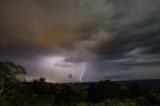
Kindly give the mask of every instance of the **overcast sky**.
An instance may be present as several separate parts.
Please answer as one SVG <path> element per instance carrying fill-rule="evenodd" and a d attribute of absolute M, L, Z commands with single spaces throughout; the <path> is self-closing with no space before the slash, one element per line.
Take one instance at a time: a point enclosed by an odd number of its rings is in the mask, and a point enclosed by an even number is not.
<path fill-rule="evenodd" d="M 83 81 L 96 81 L 109 79 L 112 80 L 146 79 L 160 78 L 160 0 L 13 0 L 0 0 L 0 15 L 1 13 L 0 22 L 0 61 L 8 60 L 25 67 L 27 72 L 26 79 L 30 80 L 35 78 L 44 77 L 49 81 L 58 82 Z"/>

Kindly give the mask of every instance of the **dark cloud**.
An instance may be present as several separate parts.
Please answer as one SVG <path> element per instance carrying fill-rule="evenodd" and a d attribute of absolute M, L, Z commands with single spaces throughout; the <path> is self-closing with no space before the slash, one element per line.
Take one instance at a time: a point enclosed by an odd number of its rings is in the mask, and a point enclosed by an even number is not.
<path fill-rule="evenodd" d="M 60 61 L 65 66 L 69 63 L 73 69 L 77 69 L 81 67 L 80 63 L 87 62 L 89 65 L 84 79 L 87 81 L 92 81 L 105 79 L 108 74 L 111 74 L 107 77 L 113 79 L 118 79 L 136 78 L 140 78 L 139 74 L 142 71 L 135 71 L 137 70 L 144 69 L 149 66 L 158 72 L 160 61 L 160 30 L 159 32 L 160 24 L 160 2 L 157 0 L 154 1 L 150 0 L 120 0 L 116 1 L 110 0 L 103 0 L 99 1 L 95 0 L 58 0 L 50 0 L 46 1 L 42 0 L 35 0 L 33 1 L 29 0 L 25 1 L 17 0 L 16 1 L 8 0 L 10 1 L 0 0 L 0 11 L 1 15 L 0 20 L 0 56 L 1 60 L 11 60 L 24 65 L 30 64 L 29 69 L 32 70 L 29 75 L 32 76 L 32 73 L 36 73 L 39 68 L 35 65 L 31 65 L 32 62 L 39 64 L 39 59 L 46 57 L 53 58 L 59 62 Z M 67 79 L 61 72 L 53 75 L 58 74 L 59 78 L 55 78 L 60 81 Z M 49 72 L 42 71 L 38 71 L 44 73 L 36 76 L 38 76 L 45 74 L 50 80 L 52 76 L 47 74 Z M 126 74 L 123 75 L 119 72 L 126 70 Z M 133 78 L 130 74 L 130 72 L 135 72 Z M 142 77 L 147 79 L 147 75 Z M 76 77 L 80 74 L 78 71 Z M 64 74 L 68 75 L 69 71 Z M 65 56 L 65 59 L 60 59 Z M 59 58 L 55 58 L 56 55 Z M 74 80 L 79 80 L 75 78 Z"/>

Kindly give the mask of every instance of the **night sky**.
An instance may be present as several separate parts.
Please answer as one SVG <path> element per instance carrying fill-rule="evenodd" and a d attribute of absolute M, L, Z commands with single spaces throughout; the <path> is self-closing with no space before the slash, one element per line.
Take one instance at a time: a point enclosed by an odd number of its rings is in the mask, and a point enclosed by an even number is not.
<path fill-rule="evenodd" d="M 160 78 L 160 0 L 0 0 L 0 61 L 11 61 L 17 64 L 19 64 L 25 67 L 27 72 L 26 79 L 30 80 L 35 78 L 44 77 L 49 81 L 57 82 L 88 81 L 96 81 L 109 79 L 110 80 L 119 80 L 142 79 L 153 79 Z"/>

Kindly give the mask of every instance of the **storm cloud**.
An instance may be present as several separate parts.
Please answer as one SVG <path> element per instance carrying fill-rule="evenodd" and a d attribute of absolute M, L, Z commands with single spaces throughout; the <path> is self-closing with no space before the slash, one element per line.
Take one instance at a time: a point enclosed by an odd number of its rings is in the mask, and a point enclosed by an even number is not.
<path fill-rule="evenodd" d="M 115 80 L 154 78 L 158 78 L 160 75 L 159 67 L 160 63 L 160 15 L 160 0 L 116 0 L 118 1 L 110 0 L 57 0 L 50 0 L 46 1 L 42 0 L 29 0 L 25 1 L 19 0 L 11 1 L 13 0 L 0 0 L 0 11 L 1 15 L 0 20 L 0 60 L 9 60 L 22 65 L 27 69 L 28 73 L 26 77 L 27 79 L 31 79 L 42 76 L 47 78 L 50 81 L 58 82 L 71 81 L 79 81 L 83 63 L 86 63 L 86 70 L 82 81 L 96 81 L 108 79 Z M 74 78 L 67 78 L 71 73 Z"/>

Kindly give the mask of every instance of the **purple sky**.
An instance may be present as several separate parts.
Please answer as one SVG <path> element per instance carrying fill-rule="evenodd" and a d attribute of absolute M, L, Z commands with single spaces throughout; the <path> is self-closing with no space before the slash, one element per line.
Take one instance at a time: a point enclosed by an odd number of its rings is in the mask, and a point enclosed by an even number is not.
<path fill-rule="evenodd" d="M 160 0 L 91 0 L 22 0 L 0 0 L 0 11 L 1 15 L 0 20 L 0 61 L 8 60 L 25 67 L 27 72 L 26 79 L 30 80 L 35 78 L 44 77 L 49 81 L 58 82 L 85 81 L 96 81 L 108 79 L 112 80 L 145 79 L 160 78 L 160 10 Z"/>

